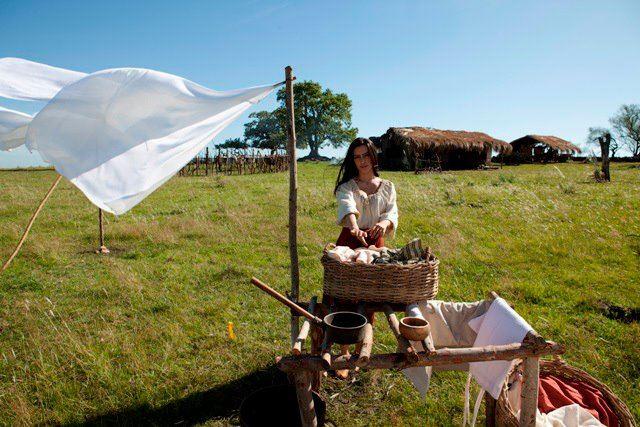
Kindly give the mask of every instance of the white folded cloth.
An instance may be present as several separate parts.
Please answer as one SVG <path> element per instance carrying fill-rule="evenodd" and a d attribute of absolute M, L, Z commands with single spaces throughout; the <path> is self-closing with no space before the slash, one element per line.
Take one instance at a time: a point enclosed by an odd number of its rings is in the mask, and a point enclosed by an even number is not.
<path fill-rule="evenodd" d="M 491 345 L 502 345 L 521 342 L 529 331 L 533 330 L 531 326 L 501 298 L 496 298 L 484 315 L 469 321 L 469 325 L 477 334 L 473 347 L 481 347 Z M 487 362 L 474 362 L 469 364 L 469 371 L 483 389 L 490 393 L 494 398 L 498 399 L 506 378 L 514 361 L 489 361 Z"/>

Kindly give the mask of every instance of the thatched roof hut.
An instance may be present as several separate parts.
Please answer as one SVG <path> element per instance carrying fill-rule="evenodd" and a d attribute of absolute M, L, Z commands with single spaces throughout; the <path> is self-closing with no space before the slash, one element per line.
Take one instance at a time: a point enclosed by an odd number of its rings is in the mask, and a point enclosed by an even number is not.
<path fill-rule="evenodd" d="M 568 141 L 554 136 L 534 135 L 527 135 L 511 142 L 513 149 L 513 153 L 510 157 L 511 162 L 553 162 L 557 161 L 562 162 L 567 160 L 570 156 L 581 152 L 580 148 Z"/>
<path fill-rule="evenodd" d="M 380 150 L 380 157 L 379 161 L 381 168 L 395 170 L 448 169 L 463 169 L 476 168 L 489 162 L 493 151 L 507 154 L 511 152 L 511 145 L 481 132 L 442 130 L 420 127 L 393 127 L 380 137 L 372 139 Z"/>

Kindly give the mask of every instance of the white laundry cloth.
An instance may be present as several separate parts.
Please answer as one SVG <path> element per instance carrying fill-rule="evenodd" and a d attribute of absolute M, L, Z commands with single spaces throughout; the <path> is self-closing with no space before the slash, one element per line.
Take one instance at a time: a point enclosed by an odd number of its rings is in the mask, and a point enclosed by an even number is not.
<path fill-rule="evenodd" d="M 602 427 L 606 426 L 587 410 L 577 404 L 571 404 L 556 409 L 546 414 L 544 414 L 537 410 L 536 415 L 536 427 Z M 516 413 L 516 417 L 519 417 L 519 409 Z"/>
<path fill-rule="evenodd" d="M 26 141 L 28 149 L 38 151 L 44 160 L 52 164 L 58 172 L 69 179 L 96 205 L 106 211 L 116 214 L 122 214 L 130 209 L 169 179 L 204 148 L 206 144 L 248 108 L 270 94 L 278 84 L 222 92 L 209 89 L 177 76 L 151 70 L 127 68 L 100 71 L 89 75 L 13 58 L 3 58 L 0 66 L 0 96 L 29 100 L 46 100 L 53 97 L 27 126 Z"/>
<path fill-rule="evenodd" d="M 0 150 L 8 151 L 18 147 L 25 143 L 25 138 L 27 127 L 33 118 L 32 116 L 21 112 L 7 109 L 0 107 Z"/>
<path fill-rule="evenodd" d="M 522 342 L 527 333 L 532 330 L 531 326 L 501 298 L 496 298 L 485 314 L 469 321 L 469 326 L 478 333 L 474 343 L 474 347 L 481 347 L 491 345 L 502 345 Z M 469 364 L 469 372 L 483 389 L 490 393 L 497 400 L 505 380 L 514 361 L 489 361 L 487 362 L 473 362 Z"/>
<path fill-rule="evenodd" d="M 327 251 L 327 256 L 338 261 L 343 262 L 348 262 L 352 260 L 355 256 L 355 251 L 347 246 L 337 246 Z"/>
<path fill-rule="evenodd" d="M 129 210 L 169 179 L 204 148 L 206 144 L 244 111 L 271 93 L 277 85 L 272 85 L 222 92 L 212 90 L 176 76 L 151 70 L 125 68 L 96 72 L 62 89 L 36 116 L 28 128 L 26 142 L 28 148 L 37 150 L 45 161 L 52 163 L 58 172 L 69 179 L 96 205 L 106 211 L 121 214 Z"/>
<path fill-rule="evenodd" d="M 19 58 L 0 58 L 0 97 L 30 101 L 47 101 L 54 97 L 62 88 L 81 79 L 88 74 L 55 67 L 40 63 L 34 62 Z"/>

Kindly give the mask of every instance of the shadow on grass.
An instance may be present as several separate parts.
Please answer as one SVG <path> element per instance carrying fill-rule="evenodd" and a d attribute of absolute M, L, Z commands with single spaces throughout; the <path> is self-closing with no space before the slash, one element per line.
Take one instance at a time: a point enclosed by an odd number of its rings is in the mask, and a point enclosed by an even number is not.
<path fill-rule="evenodd" d="M 255 371 L 245 376 L 202 392 L 197 392 L 185 397 L 154 408 L 147 404 L 90 417 L 81 423 L 65 424 L 69 426 L 94 426 L 117 425 L 143 426 L 174 425 L 187 426 L 199 424 L 208 420 L 234 418 L 237 424 L 240 406 L 243 399 L 253 392 L 261 388 L 277 384 L 283 384 L 287 382 L 286 375 L 279 371 L 274 364 L 264 369 Z"/>

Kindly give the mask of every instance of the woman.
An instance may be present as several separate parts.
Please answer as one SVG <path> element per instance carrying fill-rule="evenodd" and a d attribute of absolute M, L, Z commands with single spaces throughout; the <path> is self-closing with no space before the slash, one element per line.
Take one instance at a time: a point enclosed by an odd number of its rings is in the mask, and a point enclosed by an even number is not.
<path fill-rule="evenodd" d="M 337 246 L 348 246 L 352 249 L 374 245 L 378 247 L 384 246 L 384 237 L 390 233 L 394 233 L 397 227 L 398 215 L 395 187 L 392 182 L 379 178 L 376 150 L 372 142 L 366 138 L 356 138 L 350 145 L 339 172 L 334 191 L 338 204 L 338 225 L 342 225 L 343 229 L 336 243 Z"/>
<path fill-rule="evenodd" d="M 334 190 L 338 205 L 338 225 L 344 226 L 336 242 L 336 246 L 348 246 L 352 249 L 374 245 L 378 247 L 384 246 L 384 236 L 396 231 L 398 219 L 398 211 L 396 203 L 396 191 L 392 182 L 379 178 L 376 150 L 372 142 L 366 138 L 356 138 L 350 145 L 339 172 Z M 348 370 L 337 370 L 336 375 L 343 379 L 348 377 Z M 349 355 L 348 346 L 342 346 L 342 355 Z M 373 314 L 369 320 L 373 324 Z"/>

